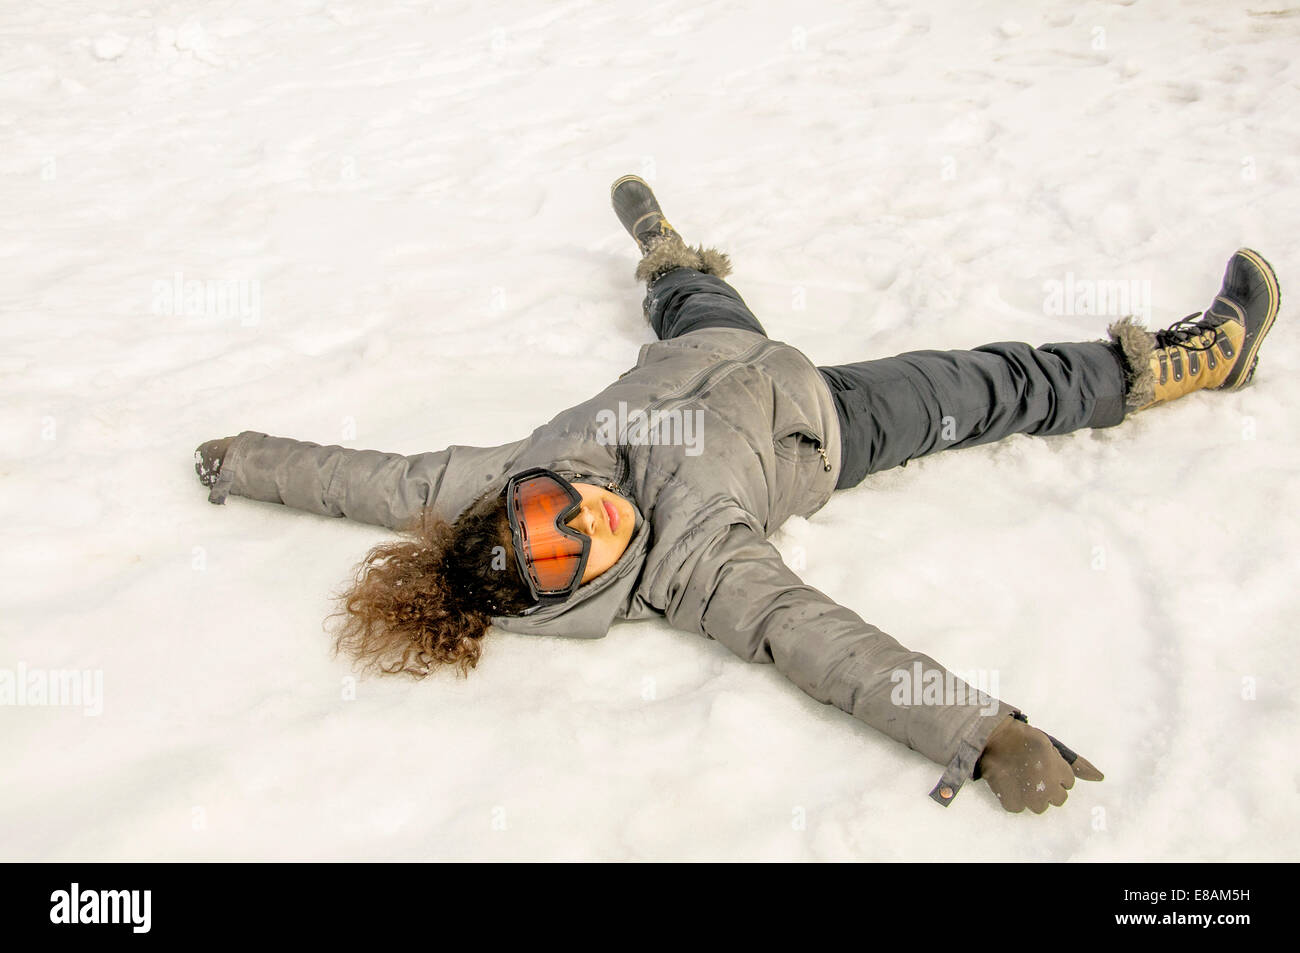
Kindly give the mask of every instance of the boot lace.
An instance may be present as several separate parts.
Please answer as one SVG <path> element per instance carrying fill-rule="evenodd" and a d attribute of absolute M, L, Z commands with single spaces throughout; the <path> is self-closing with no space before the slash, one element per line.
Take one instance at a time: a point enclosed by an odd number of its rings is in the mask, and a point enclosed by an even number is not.
<path fill-rule="evenodd" d="M 1156 344 L 1160 348 L 1181 347 L 1187 350 L 1202 351 L 1209 351 L 1217 341 L 1219 334 L 1219 327 L 1206 327 L 1194 321 L 1204 312 L 1196 312 L 1155 333 Z M 1207 332 L 1214 332 L 1208 342 L 1202 346 L 1199 342 L 1194 342 L 1193 339 L 1198 339 Z"/>

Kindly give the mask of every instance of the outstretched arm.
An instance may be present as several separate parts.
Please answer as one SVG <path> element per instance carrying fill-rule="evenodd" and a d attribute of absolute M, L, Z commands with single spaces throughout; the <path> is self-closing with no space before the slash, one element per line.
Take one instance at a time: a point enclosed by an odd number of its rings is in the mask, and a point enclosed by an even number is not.
<path fill-rule="evenodd" d="M 772 663 L 812 698 L 836 706 L 946 767 L 931 796 L 941 804 L 948 804 L 973 772 L 992 735 L 1020 713 L 1004 702 L 979 693 L 928 656 L 910 651 L 850 610 L 803 582 L 783 562 L 778 551 L 749 526 L 737 523 L 722 529 L 704 544 L 693 547 L 669 587 L 665 614 L 672 625 L 717 639 L 745 660 Z M 1064 799 L 1063 789 L 1043 792 L 1055 803 Z M 941 686 L 942 700 L 935 700 L 929 686 Z"/>
<path fill-rule="evenodd" d="M 453 519 L 489 481 L 496 463 L 504 464 L 514 444 L 491 448 L 452 446 L 440 451 L 406 455 L 317 444 L 245 430 L 221 448 L 222 441 L 211 441 L 198 448 L 196 465 L 201 479 L 210 486 L 209 501 L 221 505 L 230 494 L 267 502 L 279 503 L 327 516 L 342 517 L 395 529 L 409 522 L 425 505 L 436 506 L 446 518 Z M 217 462 L 203 465 L 203 457 Z"/>

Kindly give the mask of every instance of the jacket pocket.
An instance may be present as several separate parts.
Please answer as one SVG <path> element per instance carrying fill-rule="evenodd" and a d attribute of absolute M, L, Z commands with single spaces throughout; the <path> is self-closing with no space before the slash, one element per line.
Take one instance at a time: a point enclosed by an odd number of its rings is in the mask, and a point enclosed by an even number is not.
<path fill-rule="evenodd" d="M 824 449 L 821 436 L 808 427 L 774 437 L 774 449 L 778 464 L 778 472 L 770 505 L 775 519 L 772 529 L 790 515 L 807 516 L 818 508 L 821 499 L 817 489 L 819 479 L 829 467 L 829 461 Z"/>
<path fill-rule="evenodd" d="M 774 437 L 774 446 L 778 455 L 801 465 L 815 461 L 820 466 L 823 462 L 824 458 L 822 437 L 808 428 L 800 428 L 780 436 Z"/>

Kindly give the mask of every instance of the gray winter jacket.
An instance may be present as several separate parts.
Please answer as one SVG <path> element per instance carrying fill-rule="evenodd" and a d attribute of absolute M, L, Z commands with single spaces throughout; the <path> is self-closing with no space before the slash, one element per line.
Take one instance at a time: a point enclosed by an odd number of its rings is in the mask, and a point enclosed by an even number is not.
<path fill-rule="evenodd" d="M 613 567 L 582 586 L 570 600 L 525 616 L 493 618 L 493 624 L 511 632 L 599 638 L 615 620 L 664 616 L 672 626 L 718 640 L 743 659 L 772 663 L 811 697 L 836 706 L 947 768 L 931 796 L 946 805 L 970 775 L 990 733 L 1014 709 L 967 686 L 926 655 L 915 653 L 798 578 L 767 539 L 790 515 L 810 516 L 827 502 L 836 484 L 840 461 L 840 426 L 829 389 L 812 363 L 796 348 L 743 329 L 708 328 L 642 346 L 636 364 L 594 398 L 562 412 L 521 440 L 495 447 L 460 446 L 408 456 L 309 443 L 245 430 L 233 441 L 208 499 L 222 504 L 229 493 L 397 529 L 427 504 L 451 520 L 487 490 L 498 490 L 511 472 L 545 465 L 576 481 L 608 485 L 638 507 L 637 527 L 625 553 Z M 949 695 L 921 694 L 919 682 L 948 686 Z M 674 430 L 682 422 L 698 431 Z"/>

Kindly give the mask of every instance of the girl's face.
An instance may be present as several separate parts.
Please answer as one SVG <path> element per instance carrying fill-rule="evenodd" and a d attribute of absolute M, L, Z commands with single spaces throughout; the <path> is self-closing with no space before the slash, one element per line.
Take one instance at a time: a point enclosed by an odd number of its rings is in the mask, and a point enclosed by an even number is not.
<path fill-rule="evenodd" d="M 572 483 L 582 498 L 580 512 L 566 524 L 591 538 L 591 548 L 581 583 L 586 583 L 614 565 L 623 554 L 633 534 L 635 526 L 635 513 L 630 501 L 602 487 L 581 483 Z"/>

